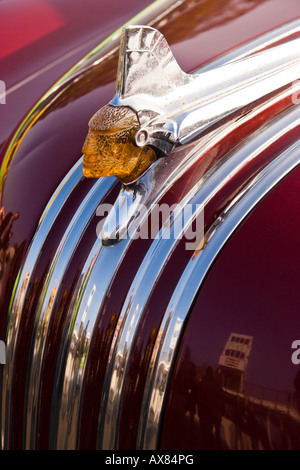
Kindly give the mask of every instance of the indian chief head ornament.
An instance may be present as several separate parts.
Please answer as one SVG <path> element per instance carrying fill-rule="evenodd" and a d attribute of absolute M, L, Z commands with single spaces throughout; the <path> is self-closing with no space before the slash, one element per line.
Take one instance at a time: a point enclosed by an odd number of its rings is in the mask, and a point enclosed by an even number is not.
<path fill-rule="evenodd" d="M 300 78 L 300 65 L 299 61 L 300 39 L 296 39 L 260 52 L 219 65 L 206 66 L 193 73 L 188 74 L 182 71 L 175 59 L 165 38 L 160 32 L 149 26 L 133 26 L 125 27 L 122 32 L 115 94 L 111 102 L 96 113 L 89 122 L 89 131 L 83 146 L 83 175 L 89 177 L 116 176 L 124 185 L 115 206 L 120 212 L 125 198 L 131 206 L 130 214 L 134 213 L 134 204 L 149 199 L 149 191 L 155 191 L 155 180 L 158 171 L 152 173 L 148 171 L 160 159 L 167 156 L 178 146 L 189 142 L 238 119 L 250 112 L 257 104 L 266 100 L 280 89 L 290 87 L 292 82 Z M 122 225 L 129 221 L 123 220 L 113 230 L 118 241 L 122 236 Z M 107 216 L 108 231 L 104 229 L 103 242 L 110 239 L 111 226 Z"/>

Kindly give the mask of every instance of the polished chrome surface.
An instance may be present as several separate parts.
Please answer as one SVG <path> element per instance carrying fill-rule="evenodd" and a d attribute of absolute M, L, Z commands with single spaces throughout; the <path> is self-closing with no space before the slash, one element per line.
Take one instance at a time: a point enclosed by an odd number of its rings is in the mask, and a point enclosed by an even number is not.
<path fill-rule="evenodd" d="M 30 371 L 27 384 L 27 408 L 26 439 L 26 449 L 35 449 L 36 442 L 41 383 L 45 349 L 46 343 L 49 337 L 49 329 L 50 323 L 57 310 L 56 300 L 62 283 L 63 278 L 67 271 L 70 262 L 75 253 L 77 247 L 88 226 L 89 222 L 95 214 L 96 210 L 102 199 L 115 183 L 114 179 L 105 178 L 97 180 L 76 211 L 63 236 L 55 254 L 44 283 L 36 313 L 35 323 L 31 345 L 31 351 L 28 368 Z M 69 323 L 70 317 L 65 320 Z"/>
<path fill-rule="evenodd" d="M 206 244 L 198 254 L 190 260 L 179 281 L 170 301 L 163 318 L 154 348 L 148 373 L 144 394 L 137 447 L 149 450 L 157 448 L 163 408 L 167 390 L 170 380 L 170 372 L 173 367 L 177 350 L 187 317 L 193 302 L 212 264 L 230 237 L 251 211 L 269 191 L 300 163 L 300 142 L 298 141 L 280 155 L 257 175 L 254 179 L 235 199 L 218 218 L 209 231 Z"/>
<path fill-rule="evenodd" d="M 86 366 L 90 347 L 98 316 L 101 312 L 106 297 L 109 293 L 114 278 L 133 239 L 134 233 L 139 227 L 134 225 L 131 229 L 131 236 L 120 240 L 118 244 L 112 246 L 108 243 L 103 244 L 101 237 L 97 239 L 88 257 L 80 275 L 75 289 L 68 316 L 72 317 L 70 324 L 64 333 L 60 351 L 60 360 L 57 368 L 56 381 L 54 389 L 53 408 L 53 419 L 51 429 L 52 446 L 61 449 L 76 448 L 77 433 L 80 417 L 80 405 L 84 387 Z M 156 202 L 186 170 L 197 156 L 194 149 L 188 152 L 184 159 L 174 156 L 174 167 L 165 168 L 163 160 L 157 161 L 153 170 L 157 177 L 147 174 L 139 181 L 139 186 L 144 188 L 144 201 L 147 205 L 147 211 L 142 214 L 139 223 L 143 222 L 148 215 L 152 204 Z M 81 350 L 81 354 L 76 353 Z"/>
<path fill-rule="evenodd" d="M 82 177 L 82 157 L 79 162 L 63 181 L 46 208 L 40 222 L 40 226 L 33 240 L 24 265 L 16 281 L 9 313 L 7 331 L 7 364 L 3 372 L 2 399 L 2 419 L 1 442 L 3 448 L 9 448 L 10 437 L 11 397 L 16 345 L 19 334 L 19 326 L 25 299 L 32 272 L 38 260 L 42 246 L 56 217 L 69 195 L 68 190 L 72 191 Z M 122 27 L 116 31 L 79 62 L 50 89 L 33 108 L 18 128 L 8 148 L 1 171 L 6 171 L 12 161 L 17 142 L 25 135 L 35 122 L 37 115 L 41 116 L 51 104 L 69 85 L 73 81 L 87 71 L 95 67 L 107 57 L 118 51 Z M 141 21 L 150 24 L 154 21 L 158 21 L 168 13 L 182 4 L 185 0 L 157 0 L 131 20 L 128 24 Z"/>
<path fill-rule="evenodd" d="M 75 188 L 82 179 L 82 157 L 70 171 L 59 186 L 50 200 L 40 220 L 39 225 L 28 252 L 24 265 L 21 269 L 18 277 L 16 281 L 16 285 L 10 307 L 7 324 L 7 335 L 6 339 L 7 351 L 7 361 L 6 366 L 3 371 L 2 400 L 2 448 L 9 447 L 10 434 L 11 394 L 13 382 L 15 357 L 17 340 L 20 334 L 20 324 L 25 301 L 29 285 L 32 279 L 32 274 L 40 256 L 42 248 L 51 228 L 54 224 L 59 212 Z"/>
<path fill-rule="evenodd" d="M 86 262 L 75 290 L 75 294 L 71 304 L 69 316 L 73 314 L 69 329 L 65 332 L 61 347 L 59 366 L 57 368 L 57 373 L 53 403 L 53 421 L 51 431 L 53 446 L 63 449 L 76 447 L 78 437 L 77 433 L 80 420 L 80 409 L 85 380 L 85 375 L 91 341 L 106 298 L 109 294 L 111 285 L 131 242 L 130 238 L 122 239 L 119 244 L 112 246 L 103 246 L 101 240 L 97 240 Z M 176 161 L 176 151 L 173 156 L 174 166 L 164 165 L 164 160 L 160 159 L 155 165 L 155 172 L 157 179 L 150 179 L 155 188 L 154 197 L 150 199 L 154 204 L 184 171 L 199 157 L 199 149 L 205 150 L 212 145 L 214 137 L 217 141 L 222 133 L 230 132 L 237 124 L 231 123 L 217 133 L 212 133 L 202 140 L 197 147 L 189 149 L 183 161 Z M 98 444 L 103 445 L 103 416 L 109 417 L 106 413 L 108 389 L 104 388 L 100 420 Z M 116 331 L 114 343 L 117 339 L 119 328 L 124 326 L 120 317 Z M 108 367 L 108 374 L 110 374 L 110 369 L 118 366 L 109 362 Z M 115 435 L 116 431 L 112 429 L 111 434 Z M 245 120 L 250 119 L 249 115 L 245 116 Z M 255 118 L 255 112 L 250 118 Z M 111 382 L 106 378 L 106 384 Z M 144 178 L 150 178 L 146 174 Z"/>
<path fill-rule="evenodd" d="M 153 28 L 142 26 L 130 26 L 124 29 L 121 43 L 116 95 L 110 103 L 116 106 L 129 106 L 137 112 L 142 126 L 136 135 L 137 145 L 154 145 L 166 155 L 172 150 L 176 141 L 183 143 L 187 142 L 197 134 L 216 122 L 221 126 L 228 115 L 239 110 L 233 119 L 238 119 L 251 102 L 252 110 L 260 98 L 265 97 L 279 88 L 295 81 L 300 75 L 300 63 L 299 58 L 300 38 L 244 59 L 246 56 L 287 37 L 288 31 L 285 25 L 216 60 L 192 74 L 188 75 L 181 71 L 163 35 Z M 123 188 L 115 205 L 105 223 L 103 231 L 103 244 L 113 244 L 128 235 L 128 231 L 136 218 L 135 210 L 145 202 L 147 192 L 139 182 L 143 178 L 139 178 L 137 183 Z M 290 24 L 292 34 L 300 30 L 300 21 L 295 21 Z"/>
<path fill-rule="evenodd" d="M 105 296 L 109 295 L 109 289 L 131 241 L 123 240 L 116 246 L 102 246 L 102 241 L 100 237 L 95 243 L 87 259 L 76 287 L 68 315 L 68 322 L 62 340 L 53 399 L 53 417 L 51 425 L 51 444 L 60 448 L 76 448 L 80 418 L 80 404 L 85 382 L 85 372 L 91 339 L 96 332 L 95 327 Z M 191 166 L 203 151 L 236 126 L 235 122 L 223 124 L 217 132 L 210 131 L 199 143 L 187 146 L 184 158 L 175 150 L 172 155 L 172 160 L 166 166 L 161 158 L 151 169 L 139 182 L 143 191 L 143 200 L 148 208 L 168 190 L 177 178 Z M 30 250 L 25 263 L 29 263 L 30 270 L 26 270 L 24 266 L 17 280 L 8 326 L 8 335 L 10 335 L 10 363 L 6 365 L 3 383 L 3 423 L 2 434 L 5 447 L 9 447 L 11 401 L 10 392 L 12 387 L 15 346 L 19 332 L 20 319 L 29 281 L 26 277 L 26 273 L 30 274 L 39 258 L 40 248 L 45 242 L 41 240 L 41 244 Z M 99 61 L 103 59 L 103 53 L 111 54 L 118 48 L 119 36 L 118 31 L 116 36 L 96 50 L 49 92 L 39 104 L 38 107 L 48 106 L 55 94 L 67 86 L 68 82 L 90 67 L 96 66 Z M 122 312 L 121 324 L 124 331 L 116 329 L 114 343 L 111 348 L 115 358 L 119 347 L 122 352 L 122 343 L 126 329 L 128 334 L 127 345 L 130 354 L 131 345 L 138 326 L 140 311 L 129 320 L 128 314 L 132 315 L 132 309 L 126 315 Z M 45 212 L 45 215 L 51 205 L 52 222 L 48 226 L 40 224 L 38 234 L 45 240 L 63 203 L 67 197 L 67 190 L 64 197 L 56 193 L 60 199 L 53 198 Z M 38 411 L 28 409 L 29 413 L 26 417 L 28 429 L 33 430 L 37 428 Z M 43 362 L 43 341 L 39 346 L 36 340 L 34 345 L 41 356 L 34 359 L 38 375 Z M 106 384 L 111 385 L 111 370 L 116 370 L 116 364 L 111 361 L 107 367 Z M 172 8 L 182 2 L 174 2 L 158 2 L 162 12 L 166 3 Z M 122 403 L 122 396 L 118 395 L 116 403 L 109 404 L 118 411 Z M 155 257 L 157 248 L 153 245 L 151 254 L 147 254 L 149 263 Z M 134 281 L 138 294 L 141 295 L 141 288 L 137 277 Z M 118 430 L 110 430 L 110 438 L 113 443 Z M 142 303 L 151 292 L 149 287 L 145 295 L 139 298 Z M 76 170 L 79 180 L 81 176 L 81 162 Z M 32 115 L 23 124 L 30 128 Z M 103 442 L 102 429 L 99 429 L 99 442 Z M 108 416 L 104 406 L 100 416 Z M 30 381 L 30 394 L 36 378 Z M 61 266 L 62 272 L 68 265 L 68 257 L 65 264 Z M 34 445 L 34 434 L 27 445 Z M 163 267 L 158 264 L 156 272 L 160 273 Z M 166 260 L 162 258 L 160 263 L 164 264 Z M 143 270 L 146 266 L 146 261 L 143 261 Z M 255 118 L 255 110 L 250 118 Z M 133 283 L 131 292 L 135 292 Z M 109 387 L 103 393 L 109 393 Z M 277 35 L 272 33 L 272 40 Z M 21 127 L 17 136 L 23 131 Z M 73 179 L 71 191 L 75 183 Z M 125 357 L 125 365 L 129 358 Z M 141 270 L 138 275 L 144 275 Z M 269 33 L 264 37 L 266 41 Z M 165 245 L 161 245 L 162 252 Z M 141 304 L 141 311 L 145 307 Z M 34 371 L 30 371 L 32 378 Z M 170 252 L 172 247 L 168 245 Z"/>
<path fill-rule="evenodd" d="M 221 188 L 250 161 L 260 156 L 262 151 L 267 148 L 292 128 L 300 124 L 299 110 L 290 113 L 277 122 L 273 123 L 252 137 L 249 142 L 234 154 L 227 155 L 227 161 L 222 160 L 222 164 L 216 166 L 201 179 L 197 183 L 181 202 L 175 213 L 170 225 L 162 228 L 157 238 L 152 243 L 135 277 L 129 290 L 119 318 L 118 326 L 109 356 L 110 360 L 107 366 L 102 397 L 102 406 L 99 419 L 98 434 L 98 448 L 113 449 L 118 446 L 118 425 L 123 393 L 124 381 L 130 356 L 133 339 L 139 328 L 139 323 L 148 300 L 169 258 L 176 247 L 181 234 L 186 232 L 192 220 L 203 215 L 203 208 L 217 192 Z M 181 219 L 183 209 L 189 204 L 192 210 L 177 238 L 172 237 L 172 229 L 176 224 L 176 220 Z M 198 158 L 206 150 L 205 145 L 198 151 Z M 220 134 L 214 138 L 220 139 Z M 212 144 L 209 139 L 207 145 Z"/>
<path fill-rule="evenodd" d="M 75 289 L 75 293 L 71 303 L 75 308 L 70 308 L 68 315 L 72 317 L 69 327 L 64 333 L 60 351 L 60 359 L 57 369 L 53 403 L 54 417 L 51 433 L 54 447 L 61 449 L 71 449 L 76 447 L 78 437 L 77 432 L 80 416 L 80 406 L 84 383 L 84 375 L 87 362 L 89 349 L 98 314 L 102 309 L 105 296 L 108 291 L 115 273 L 123 258 L 124 247 L 128 242 L 128 238 L 114 247 L 103 246 L 100 238 L 95 243 L 82 270 L 79 281 Z"/>
<path fill-rule="evenodd" d="M 144 199 L 147 192 L 142 185 L 134 185 L 132 188 L 128 186 L 123 186 L 117 200 L 105 220 L 102 235 L 103 244 L 108 245 L 112 244 L 128 236 L 129 229 L 137 218 L 139 207 Z M 104 215 L 103 213 L 105 208 L 101 208 L 102 213 L 97 215 Z"/>
<path fill-rule="evenodd" d="M 86 378 L 85 374 L 89 356 L 89 350 L 93 336 L 96 332 L 96 325 L 106 298 L 109 294 L 111 285 L 132 240 L 128 238 L 122 240 L 116 246 L 102 246 L 102 239 L 97 239 L 86 261 L 77 284 L 68 314 L 71 323 L 66 327 L 61 345 L 60 358 L 57 370 L 53 401 L 53 419 L 51 427 L 51 440 L 53 447 L 62 448 L 75 448 L 77 444 L 79 426 L 80 422 L 81 402 Z M 218 140 L 221 134 L 229 132 L 237 123 L 233 122 L 225 125 L 216 132 L 212 132 L 205 136 L 198 145 L 187 150 L 184 160 L 180 161 L 175 150 L 172 156 L 172 162 L 167 169 L 162 159 L 154 164 L 150 171 L 137 183 L 143 185 L 143 201 L 146 200 L 150 211 L 151 204 L 158 200 L 174 182 L 199 156 L 199 152 L 212 145 L 213 139 Z M 103 418 L 109 427 L 109 413 L 106 409 L 107 399 L 114 377 L 110 377 L 112 371 L 118 369 L 115 361 L 118 357 L 117 353 L 119 346 L 122 352 L 122 343 L 126 329 L 128 334 L 127 343 L 129 350 L 139 321 L 139 312 L 128 317 L 129 312 L 122 311 L 115 334 L 111 350 L 113 354 L 107 367 L 107 372 L 103 394 L 104 399 L 101 411 L 98 443 L 109 446 L 114 443 L 117 435 L 117 429 L 111 429 L 105 443 L 103 443 Z M 121 393 L 116 393 L 117 402 L 109 405 L 113 409 L 119 411 L 122 401 Z M 117 423 L 114 418 L 110 425 L 114 427 Z M 106 235 L 112 231 L 107 224 L 108 229 Z M 255 111 L 250 117 L 255 118 Z M 162 269 L 158 265 L 158 272 Z M 162 258 L 161 263 L 166 261 Z"/>
<path fill-rule="evenodd" d="M 166 155 L 171 152 L 176 142 L 186 143 L 213 124 L 223 121 L 235 112 L 235 118 L 241 116 L 249 105 L 254 106 L 258 100 L 290 84 L 300 77 L 300 61 L 299 57 L 300 39 L 295 39 L 267 50 L 196 75 L 184 73 L 178 65 L 163 35 L 153 28 L 146 26 L 130 26 L 124 28 L 121 42 L 116 94 L 110 104 L 117 106 L 128 106 L 137 112 L 142 127 L 137 131 L 135 139 L 138 146 L 151 145 Z"/>

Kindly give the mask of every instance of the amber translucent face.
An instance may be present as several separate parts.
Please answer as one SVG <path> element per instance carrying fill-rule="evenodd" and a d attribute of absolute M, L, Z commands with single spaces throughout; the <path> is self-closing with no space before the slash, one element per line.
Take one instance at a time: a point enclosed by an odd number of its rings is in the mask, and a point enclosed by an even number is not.
<path fill-rule="evenodd" d="M 106 176 L 115 176 L 125 183 L 129 183 L 135 181 L 156 159 L 156 155 L 153 149 L 149 147 L 137 147 L 134 142 L 134 134 L 139 128 L 139 122 L 136 113 L 131 109 L 127 107 L 116 107 L 108 105 L 99 110 L 92 118 L 89 123 L 89 131 L 83 146 L 83 174 L 87 177 L 96 178 Z"/>

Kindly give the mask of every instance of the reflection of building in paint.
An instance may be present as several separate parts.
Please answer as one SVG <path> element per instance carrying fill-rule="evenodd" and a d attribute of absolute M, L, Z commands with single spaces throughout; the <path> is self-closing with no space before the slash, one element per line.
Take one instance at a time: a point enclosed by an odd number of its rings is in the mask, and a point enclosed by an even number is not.
<path fill-rule="evenodd" d="M 171 336 L 170 343 L 168 357 L 168 361 L 171 361 L 176 345 L 178 341 L 178 337 L 179 337 L 183 322 L 184 321 L 180 318 L 177 318 L 173 330 L 171 330 L 172 338 Z"/>
<path fill-rule="evenodd" d="M 243 390 L 246 374 L 246 370 L 249 356 L 251 351 L 253 340 L 252 336 L 234 333 L 231 333 L 226 343 L 218 363 L 222 370 L 223 370 L 225 382 L 225 386 L 234 390 L 239 391 Z"/>

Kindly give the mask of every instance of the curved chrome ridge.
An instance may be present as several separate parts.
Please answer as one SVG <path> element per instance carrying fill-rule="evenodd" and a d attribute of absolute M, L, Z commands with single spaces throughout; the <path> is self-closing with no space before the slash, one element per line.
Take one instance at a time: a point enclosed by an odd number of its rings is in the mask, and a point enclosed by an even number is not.
<path fill-rule="evenodd" d="M 104 224 L 102 231 L 102 240 L 104 245 L 111 245 L 123 238 L 129 235 L 128 234 L 129 229 L 136 219 L 140 204 L 143 202 L 148 191 L 143 184 L 140 184 L 131 186 L 123 185 L 116 202 L 106 218 Z"/>
<path fill-rule="evenodd" d="M 241 170 L 244 165 L 260 155 L 263 150 L 267 148 L 289 130 L 300 124 L 299 110 L 293 111 L 265 129 L 258 132 L 245 146 L 229 157 L 227 161 L 222 160 L 222 166 L 215 167 L 197 183 L 182 201 L 169 227 L 163 227 L 160 232 L 158 238 L 154 240 L 143 260 L 129 290 L 119 317 L 118 325 L 109 355 L 110 359 L 106 371 L 101 402 L 102 404 L 99 418 L 98 433 L 98 448 L 106 449 L 116 449 L 118 444 L 118 425 L 122 401 L 124 382 L 131 352 L 132 344 L 139 327 L 139 323 L 148 300 L 169 258 L 177 245 L 180 235 L 177 240 L 171 236 L 172 228 L 176 223 L 176 219 L 181 217 L 186 204 L 190 204 L 192 208 L 189 219 L 185 220 L 185 225 L 182 229 L 182 234 L 186 231 L 192 220 L 201 215 L 203 208 L 222 186 Z"/>
<path fill-rule="evenodd" d="M 290 84 L 300 77 L 300 61 L 299 57 L 300 39 L 295 39 L 267 50 L 196 75 L 184 73 L 178 65 L 163 35 L 155 29 L 148 26 L 129 26 L 124 28 L 121 41 L 120 54 L 116 93 L 110 104 L 117 106 L 128 106 L 137 112 L 141 125 L 135 137 L 137 146 L 152 145 L 165 155 L 171 152 L 176 142 L 186 143 L 213 124 L 220 122 L 235 112 L 239 117 L 244 113 L 249 105 L 253 106 L 260 99 Z"/>
<path fill-rule="evenodd" d="M 76 286 L 68 315 L 73 316 L 70 325 L 63 335 L 60 352 L 60 359 L 57 370 L 53 401 L 53 421 L 51 427 L 51 437 L 53 446 L 61 449 L 76 448 L 77 432 L 80 416 L 80 407 L 84 385 L 85 373 L 89 350 L 97 319 L 114 278 L 132 241 L 131 236 L 121 240 L 116 246 L 103 245 L 101 237 L 97 239 L 85 263 Z M 153 178 L 153 175 L 146 174 L 140 184 L 145 190 L 145 198 L 142 202 L 147 204 L 147 211 L 138 222 L 142 223 L 148 215 L 152 204 L 159 200 L 171 186 L 191 164 L 195 151 L 189 153 L 184 160 L 178 159 L 178 164 L 173 171 L 164 167 L 162 159 L 157 162 L 157 167 L 162 171 L 157 171 L 157 178 Z M 84 355 L 76 356 L 76 351 L 84 351 Z M 139 227 L 133 227 L 133 231 Z"/>
<path fill-rule="evenodd" d="M 30 283 L 32 279 L 32 274 L 37 263 L 43 246 L 48 235 L 62 207 L 78 184 L 83 179 L 82 172 L 82 156 L 66 176 L 54 193 L 42 215 L 35 235 L 30 246 L 23 266 L 21 269 L 16 281 L 16 288 L 13 292 L 13 295 L 7 321 L 6 346 L 6 365 L 3 371 L 2 398 L 2 449 L 9 448 L 10 434 L 11 398 L 11 393 L 13 381 L 16 346 L 20 331 L 20 325 L 24 304 Z"/>
<path fill-rule="evenodd" d="M 65 178 L 48 204 L 40 221 L 39 229 L 33 240 L 24 265 L 16 281 L 7 322 L 7 339 L 6 366 L 3 371 L 2 396 L 2 412 L 1 421 L 2 425 L 1 438 L 2 449 L 9 448 L 10 436 L 11 398 L 11 392 L 16 345 L 19 334 L 19 327 L 24 303 L 31 277 L 32 271 L 39 257 L 41 249 L 51 227 L 60 209 L 69 196 L 68 188 L 72 191 L 77 183 L 82 177 L 82 157 Z M 115 53 L 119 47 L 122 28 L 120 28 L 110 36 L 80 61 L 57 82 L 41 99 L 26 117 L 17 130 L 9 146 L 1 167 L 0 178 L 0 190 L 4 174 L 8 169 L 13 158 L 17 142 L 28 132 L 36 120 L 69 85 L 81 75 L 96 66 L 108 56 Z M 137 21 L 151 24 L 151 22 L 160 20 L 168 11 L 172 11 L 186 0 L 156 0 L 148 7 L 133 18 L 127 24 Z M 45 216 L 49 209 L 49 216 Z"/>
<path fill-rule="evenodd" d="M 279 156 L 255 177 L 253 181 L 236 198 L 219 217 L 209 231 L 208 242 L 198 255 L 190 260 L 183 273 L 172 296 L 163 318 L 154 348 L 148 373 L 144 394 L 137 447 L 150 450 L 157 448 L 159 436 L 159 429 L 168 386 L 170 382 L 170 374 L 173 368 L 179 343 L 187 317 L 193 302 L 210 268 L 218 255 L 232 234 L 264 196 L 269 192 L 291 171 L 300 164 L 300 140 Z M 160 381 L 161 369 L 165 371 L 164 378 Z"/>
<path fill-rule="evenodd" d="M 36 313 L 35 324 L 31 342 L 32 343 L 28 369 L 30 371 L 26 388 L 27 396 L 26 449 L 34 449 L 36 445 L 41 382 L 45 348 L 49 335 L 49 328 L 51 320 L 55 314 L 57 305 L 56 300 L 61 287 L 62 281 L 77 247 L 86 230 L 90 221 L 95 214 L 97 207 L 105 195 L 111 188 L 115 181 L 109 178 L 102 179 L 98 179 L 81 203 L 76 211 L 63 236 L 55 254 L 44 283 Z M 71 318 L 67 318 L 67 324 Z"/>
<path fill-rule="evenodd" d="M 110 104 L 117 106 L 129 106 L 137 111 L 142 126 L 135 136 L 143 135 L 143 141 L 137 144 L 142 146 L 149 144 L 157 147 L 161 152 L 168 154 L 173 148 L 176 141 L 184 143 L 217 121 L 220 128 L 226 121 L 226 117 L 239 109 L 239 114 L 233 118 L 237 119 L 246 110 L 246 106 L 252 103 L 252 111 L 261 98 L 296 80 L 300 75 L 300 63 L 299 59 L 300 39 L 293 40 L 263 52 L 256 53 L 261 49 L 280 39 L 288 38 L 288 31 L 285 25 L 215 60 L 191 74 L 186 74 L 179 68 L 163 35 L 153 28 L 142 26 L 130 26 L 124 29 L 121 43 L 116 94 Z M 103 243 L 107 245 L 116 243 L 127 234 L 131 226 L 136 220 L 134 213 L 139 204 L 144 204 L 148 194 L 144 189 L 143 176 L 136 183 L 123 187 L 113 209 L 106 219 L 102 235 Z M 295 21 L 290 24 L 292 33 L 300 32 L 300 21 Z M 151 167 L 147 177 L 151 185 Z"/>
<path fill-rule="evenodd" d="M 61 361 L 58 367 L 53 402 L 53 420 L 51 431 L 54 447 L 58 447 L 63 449 L 76 447 L 77 439 L 77 432 L 80 420 L 80 409 L 85 379 L 85 375 L 91 341 L 97 324 L 97 319 L 102 310 L 103 305 L 117 271 L 131 243 L 131 238 L 121 240 L 118 245 L 102 247 L 102 240 L 97 240 L 91 251 L 80 276 L 72 303 L 75 307 L 70 328 L 65 332 L 61 347 Z M 151 197 L 151 187 L 149 198 L 149 211 L 150 209 L 150 202 L 155 203 L 167 190 L 174 182 L 194 161 L 198 149 L 193 149 L 186 157 L 183 165 L 177 167 L 170 173 L 162 159 L 157 162 L 163 172 L 157 171 L 158 181 L 153 180 L 155 197 Z M 211 140 L 208 138 L 200 143 L 200 148 L 210 148 Z M 83 355 L 76 356 L 76 351 L 84 351 Z M 105 412 L 102 407 L 101 414 Z M 177 158 L 175 153 L 172 158 Z"/>

